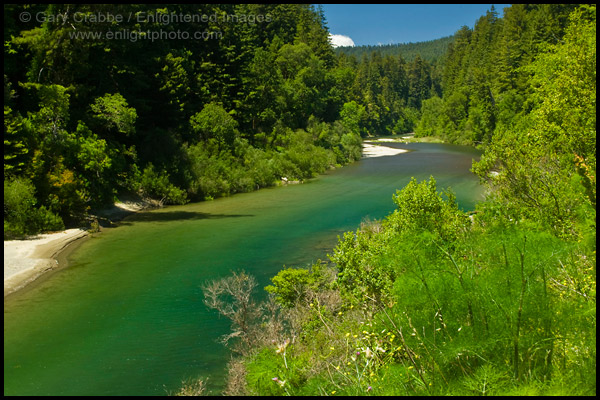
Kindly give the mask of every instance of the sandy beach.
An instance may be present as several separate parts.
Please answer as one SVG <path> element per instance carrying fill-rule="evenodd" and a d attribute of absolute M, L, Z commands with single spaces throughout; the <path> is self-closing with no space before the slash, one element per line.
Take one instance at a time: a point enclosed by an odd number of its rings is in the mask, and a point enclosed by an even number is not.
<path fill-rule="evenodd" d="M 408 150 L 402 149 L 393 148 L 384 146 L 371 144 L 367 143 L 363 143 L 363 158 L 379 157 L 386 156 L 391 156 L 399 154 L 408 152 Z"/>
<path fill-rule="evenodd" d="M 88 231 L 81 229 L 69 229 L 64 231 L 54 233 L 40 234 L 30 239 L 4 241 L 4 296 L 21 289 L 45 273 L 57 269 L 59 265 L 58 256 L 72 243 L 88 236 Z M 94 214 L 102 226 L 111 226 L 116 222 L 134 213 L 159 207 L 160 205 L 150 200 L 144 200 L 136 197 L 132 197 L 116 203 L 112 206 L 102 210 L 96 210 Z"/>
<path fill-rule="evenodd" d="M 13 292 L 25 286 L 47 272 L 55 269 L 59 266 L 57 257 L 67 246 L 80 239 L 89 235 L 87 231 L 80 229 L 69 229 L 61 232 L 46 234 L 41 234 L 29 240 L 16 240 L 4 241 L 4 296 Z"/>

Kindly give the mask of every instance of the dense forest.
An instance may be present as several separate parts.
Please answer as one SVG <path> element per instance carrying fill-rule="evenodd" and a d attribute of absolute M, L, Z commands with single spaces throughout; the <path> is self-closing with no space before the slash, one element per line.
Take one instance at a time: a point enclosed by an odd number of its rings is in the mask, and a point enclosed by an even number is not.
<path fill-rule="evenodd" d="M 361 157 L 361 136 L 394 132 L 411 132 L 418 120 L 421 102 L 433 95 L 440 96 L 440 76 L 434 73 L 430 64 L 419 57 L 408 63 L 400 56 L 381 57 L 377 52 L 358 61 L 353 57 L 335 57 L 322 12 L 309 5 L 180 5 L 166 7 L 133 5 L 5 5 L 4 92 L 4 201 L 5 239 L 86 223 L 93 211 L 113 203 L 120 195 L 133 194 L 157 200 L 163 204 L 179 204 L 253 190 L 287 180 L 302 180 Z M 182 40 L 200 32 L 202 40 Z M 201 17 L 191 22 L 183 21 L 181 16 Z M 23 23 L 22 13 L 36 17 Z M 164 37 L 155 40 L 151 35 L 161 33 Z"/>
<path fill-rule="evenodd" d="M 414 131 L 416 136 L 437 136 L 448 142 L 480 146 L 485 153 L 472 167 L 489 194 L 470 215 L 460 210 L 451 189 L 439 190 L 434 176 L 425 182 L 412 181 L 392 195 L 397 209 L 382 221 L 365 221 L 358 230 L 344 234 L 325 262 L 281 270 L 267 287 L 268 301 L 258 302 L 256 280 L 242 271 L 202 286 L 206 305 L 231 321 L 232 332 L 222 339 L 232 352 L 226 395 L 596 395 L 596 7 L 592 5 L 512 5 L 499 14 L 493 7 L 470 28 L 459 29 L 440 58 L 366 51 L 358 57 L 331 48 L 323 10 L 310 5 L 5 5 L 4 235 L 7 239 L 84 223 L 92 212 L 130 193 L 171 204 L 204 200 L 277 184 L 283 179 L 302 180 L 360 158 L 362 137 Z M 168 36 L 202 32 L 202 40 L 153 40 L 155 31 Z M 202 394 L 211 388 L 202 377 L 179 394 Z M 206 16 L 189 23 L 177 15 Z M 127 16 L 97 22 L 97 15 Z M 128 35 L 126 40 L 113 40 L 117 32 Z M 24 22 L 24 11 L 34 18 Z"/>
<path fill-rule="evenodd" d="M 454 35 L 423 42 L 378 45 L 344 46 L 336 47 L 334 51 L 338 54 L 342 53 L 354 56 L 360 59 L 366 54 L 377 52 L 384 56 L 401 56 L 407 61 L 412 61 L 418 56 L 431 63 L 441 60 L 446 53 L 449 45 L 454 39 Z"/>

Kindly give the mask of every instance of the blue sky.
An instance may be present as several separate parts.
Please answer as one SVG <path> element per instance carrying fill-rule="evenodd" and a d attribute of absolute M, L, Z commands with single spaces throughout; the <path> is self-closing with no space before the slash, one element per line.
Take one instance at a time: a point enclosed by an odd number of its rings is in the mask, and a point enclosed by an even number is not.
<path fill-rule="evenodd" d="M 351 38 L 356 46 L 416 42 L 431 40 L 451 35 L 465 25 L 472 28 L 479 17 L 483 15 L 491 8 L 491 4 L 322 4 L 330 34 L 341 35 Z M 510 6 L 507 4 L 494 5 L 500 17 L 503 15 L 503 8 Z"/>

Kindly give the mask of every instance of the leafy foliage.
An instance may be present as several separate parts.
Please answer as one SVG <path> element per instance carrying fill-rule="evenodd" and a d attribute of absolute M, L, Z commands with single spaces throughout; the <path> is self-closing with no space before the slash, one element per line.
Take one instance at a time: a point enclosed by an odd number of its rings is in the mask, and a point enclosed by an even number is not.
<path fill-rule="evenodd" d="M 296 303 L 306 301 L 309 291 L 319 291 L 327 287 L 326 272 L 320 263 L 312 265 L 311 269 L 287 268 L 282 270 L 275 276 L 271 280 L 273 284 L 265 287 L 265 290 L 275 296 L 275 301 L 283 307 L 291 307 Z"/>
<path fill-rule="evenodd" d="M 446 202 L 440 193 L 438 193 L 435 179 L 431 176 L 429 182 L 418 183 L 414 178 L 403 189 L 393 196 L 394 202 L 399 208 L 387 219 L 394 229 L 406 232 L 419 232 L 424 230 L 437 234 L 442 241 L 452 243 L 466 227 L 467 223 L 466 217 L 459 209 L 454 194 L 449 190 L 445 192 L 447 198 Z"/>
<path fill-rule="evenodd" d="M 43 206 L 36 208 L 35 189 L 31 182 L 17 179 L 13 180 L 4 180 L 4 240 L 20 238 L 37 233 L 42 230 L 54 231 L 64 229 L 63 221 L 57 216 Z"/>
<path fill-rule="evenodd" d="M 137 118 L 137 114 L 134 108 L 128 107 L 128 103 L 122 95 L 118 94 L 107 94 L 102 97 L 97 98 L 90 107 L 94 115 L 94 119 L 98 121 L 100 128 L 109 132 L 114 130 L 116 134 L 131 135 L 135 133 L 135 123 Z"/>
<path fill-rule="evenodd" d="M 548 50 L 526 69 L 533 73 L 531 81 L 534 86 L 533 109 L 514 129 L 499 129 L 495 132 L 494 140 L 480 162 L 474 166 L 475 171 L 495 188 L 495 193 L 512 211 L 516 218 L 525 215 L 542 220 L 558 234 L 570 235 L 574 232 L 573 222 L 582 214 L 589 214 L 595 206 L 596 141 L 595 136 L 595 81 L 595 7 L 585 7 L 572 13 L 563 43 L 548 46 Z"/>
<path fill-rule="evenodd" d="M 205 106 L 201 112 L 193 115 L 190 119 L 190 123 L 192 131 L 199 135 L 200 140 L 206 141 L 213 140 L 221 147 L 231 147 L 237 134 L 237 124 L 233 118 L 218 104 L 210 103 Z"/>

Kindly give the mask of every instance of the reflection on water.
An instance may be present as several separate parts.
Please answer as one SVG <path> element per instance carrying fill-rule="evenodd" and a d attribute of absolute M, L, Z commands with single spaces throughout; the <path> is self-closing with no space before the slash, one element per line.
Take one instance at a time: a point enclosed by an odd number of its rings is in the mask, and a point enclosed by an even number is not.
<path fill-rule="evenodd" d="M 420 180 L 435 176 L 439 189 L 452 187 L 462 208 L 469 209 L 483 196 L 477 178 L 469 172 L 472 160 L 480 154 L 471 148 L 438 144 L 389 144 L 385 146 L 414 150 L 400 155 L 366 159 L 303 184 L 267 189 L 208 202 L 172 207 L 136 215 L 84 244 L 69 257 L 70 267 L 5 302 L 4 373 L 6 395 L 164 395 L 175 391 L 184 379 L 209 376 L 214 391 L 222 387 L 228 355 L 216 339 L 228 330 L 228 322 L 203 306 L 200 285 L 208 280 L 227 275 L 229 271 L 243 269 L 257 277 L 261 288 L 284 266 L 302 266 L 327 256 L 343 231 L 356 229 L 364 218 L 379 219 L 395 209 L 391 196 L 414 176 Z"/>

